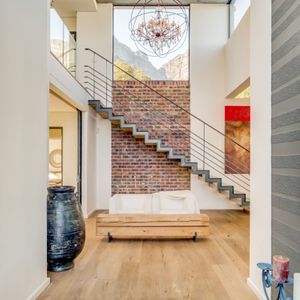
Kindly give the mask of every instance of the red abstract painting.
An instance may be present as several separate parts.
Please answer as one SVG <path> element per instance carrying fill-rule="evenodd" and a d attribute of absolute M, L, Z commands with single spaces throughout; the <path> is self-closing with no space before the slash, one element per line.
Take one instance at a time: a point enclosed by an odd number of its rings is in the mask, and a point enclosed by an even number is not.
<path fill-rule="evenodd" d="M 250 149 L 250 106 L 225 106 L 225 133 L 228 138 L 225 138 L 225 174 L 250 174 L 250 152 L 244 149 Z M 236 143 L 232 142 L 235 141 Z"/>

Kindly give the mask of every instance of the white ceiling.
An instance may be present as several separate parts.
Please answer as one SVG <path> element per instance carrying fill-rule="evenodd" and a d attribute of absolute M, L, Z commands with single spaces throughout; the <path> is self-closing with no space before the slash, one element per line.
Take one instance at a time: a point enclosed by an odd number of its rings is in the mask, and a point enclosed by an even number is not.
<path fill-rule="evenodd" d="M 93 12 L 97 10 L 97 3 L 112 3 L 118 5 L 132 5 L 136 4 L 138 0 L 52 0 L 52 6 L 57 10 L 58 14 L 62 17 L 75 17 L 77 11 L 86 12 Z M 227 4 L 232 0 L 180 0 L 183 5 L 194 3 L 199 3 L 220 4 Z M 174 4 L 174 1 L 170 0 L 163 0 L 163 3 L 167 5 Z M 153 0 L 153 4 L 157 2 Z"/>
<path fill-rule="evenodd" d="M 77 11 L 86 12 L 93 12 L 97 10 L 97 4 L 96 0 L 53 0 L 52 2 L 52 6 L 56 9 L 61 17 L 71 17 L 75 16 Z"/>

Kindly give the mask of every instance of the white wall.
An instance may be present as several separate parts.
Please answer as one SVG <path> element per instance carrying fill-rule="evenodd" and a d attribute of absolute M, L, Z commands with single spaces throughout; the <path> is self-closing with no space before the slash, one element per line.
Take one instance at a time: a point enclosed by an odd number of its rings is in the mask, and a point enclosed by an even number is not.
<path fill-rule="evenodd" d="M 250 276 L 248 282 L 251 287 L 264 299 L 262 296 L 261 275 L 259 269 L 255 266 L 259 262 L 271 262 L 271 6 L 272 2 L 267 0 L 251 0 L 250 48 L 251 103 L 251 197 L 252 201 L 251 206 L 250 231 Z"/>
<path fill-rule="evenodd" d="M 229 104 L 225 98 L 225 53 L 224 48 L 228 39 L 228 6 L 216 4 L 191 4 L 191 11 L 190 40 L 190 64 L 191 96 L 191 104 L 190 108 L 192 113 L 213 126 L 224 133 L 224 106 Z M 200 208 L 204 209 L 230 209 L 239 207 L 232 201 L 227 201 L 228 196 L 219 194 L 214 187 L 210 187 L 206 184 L 200 181 L 196 176 L 192 175 L 191 180 L 191 188 L 199 200 Z M 206 127 L 206 139 L 221 149 L 224 149 L 224 138 L 223 136 Z M 191 130 L 202 137 L 203 127 L 202 123 L 192 118 L 191 121 Z M 211 170 L 213 176 L 222 177 L 222 174 L 213 171 L 208 165 L 206 168 Z M 231 183 L 230 181 L 225 179 L 225 183 Z M 195 141 L 190 141 L 195 144 Z"/>
<path fill-rule="evenodd" d="M 191 111 L 196 115 L 222 131 L 224 130 L 224 106 L 226 102 L 224 95 L 224 48 L 228 39 L 228 9 L 227 5 L 213 4 L 191 4 L 191 11 L 190 40 L 190 61 L 191 95 Z M 198 129 L 200 122 L 192 121 L 192 129 Z"/>
<path fill-rule="evenodd" d="M 53 91 L 66 101 L 75 107 L 82 111 L 87 111 L 88 107 L 88 101 L 90 98 L 89 94 L 88 94 L 78 81 L 74 80 L 74 78 L 52 54 L 50 54 L 49 61 L 49 73 L 50 87 L 52 91 Z"/>
<path fill-rule="evenodd" d="M 98 117 L 95 111 L 91 108 L 89 108 L 88 112 L 85 113 L 85 119 L 87 132 L 86 135 L 87 140 L 86 143 L 87 146 L 84 152 L 87 152 L 85 164 L 86 170 L 86 180 L 87 178 L 86 185 L 87 183 L 86 189 L 86 193 L 88 201 L 85 210 L 85 217 L 89 216 L 97 207 L 97 184 L 98 180 L 97 175 L 97 158 L 99 154 L 97 152 L 97 119 Z"/>
<path fill-rule="evenodd" d="M 238 88 L 246 81 L 249 79 L 250 73 L 250 8 L 248 10 L 242 19 L 239 25 L 231 36 L 226 45 L 225 50 L 225 95 L 228 96 Z"/>
<path fill-rule="evenodd" d="M 101 116 L 96 113 L 94 109 L 82 104 L 88 103 L 88 99 L 82 87 L 79 85 L 77 92 L 73 90 L 73 95 L 68 94 L 68 90 L 64 90 L 64 93 L 54 85 L 52 80 L 51 89 L 57 91 L 63 99 L 76 107 L 84 107 L 88 110 L 82 112 L 82 206 L 83 213 L 86 218 L 97 209 L 107 208 L 108 200 L 111 195 L 111 129 L 110 121 L 102 119 Z M 77 112 L 57 112 L 51 111 L 49 114 L 49 126 L 63 126 L 64 130 L 64 184 L 70 184 L 76 186 L 77 164 Z M 71 86 L 75 86 L 78 84 L 72 77 L 65 81 L 65 73 L 59 80 L 61 88 L 70 81 Z M 61 69 L 61 75 L 66 70 Z"/>
<path fill-rule="evenodd" d="M 89 48 L 95 51 L 106 58 L 112 60 L 113 43 L 112 45 L 113 38 L 113 29 L 112 31 L 113 23 L 113 5 L 110 3 L 106 4 L 98 4 L 97 12 L 78 12 L 77 15 L 77 77 L 80 82 L 84 83 L 85 80 L 83 71 L 85 63 L 92 66 L 93 62 L 91 54 L 84 49 Z M 96 58 L 97 67 L 103 68 L 105 70 L 105 65 L 101 59 Z"/>
<path fill-rule="evenodd" d="M 109 209 L 109 199 L 112 195 L 111 185 L 112 180 L 112 176 L 111 149 L 111 122 L 100 117 L 98 117 L 98 136 L 97 140 L 98 158 L 97 167 L 98 171 L 97 175 L 98 181 L 98 192 L 97 207 L 103 209 Z"/>
<path fill-rule="evenodd" d="M 83 149 L 85 160 L 83 166 L 85 170 L 87 179 L 83 187 L 88 200 L 85 207 L 83 208 L 85 217 L 87 217 L 93 213 L 96 209 L 108 209 L 108 201 L 111 196 L 111 125 L 110 121 L 101 118 L 101 116 L 94 111 L 91 107 L 89 111 L 84 113 L 83 121 L 86 129 L 86 140 L 83 144 L 87 146 Z"/>
<path fill-rule="evenodd" d="M 90 188 L 87 188 L 88 197 L 90 202 L 85 213 L 88 215 L 96 209 L 104 209 L 108 208 L 108 200 L 111 195 L 111 125 L 109 120 L 104 120 L 92 110 L 89 110 L 85 117 L 88 130 L 87 133 L 87 140 L 90 150 L 86 150 L 88 153 L 88 159 L 86 162 L 89 169 L 87 173 Z M 88 64 L 92 66 L 92 55 L 84 49 L 89 47 L 110 60 L 112 59 L 112 47 L 113 33 L 112 26 L 113 8 L 112 4 L 98 4 L 98 8 L 97 12 L 90 13 L 82 12 L 77 12 L 77 77 L 84 85 L 84 65 Z M 105 67 L 105 65 L 101 64 L 101 60 L 97 59 L 97 67 Z"/>
<path fill-rule="evenodd" d="M 88 101 L 92 98 L 84 89 L 82 85 L 72 77 L 60 63 L 50 54 L 50 88 L 65 101 L 82 111 L 82 170 L 82 208 L 84 216 L 87 217 L 96 209 L 107 208 L 108 199 L 111 195 L 111 177 L 110 173 L 111 163 L 111 151 L 106 147 L 111 147 L 111 136 L 110 121 L 106 120 L 102 120 L 101 116 L 88 106 Z M 79 37 L 77 42 L 81 45 Z M 103 169 L 103 164 L 107 167 Z M 81 52 L 83 56 L 86 53 Z M 102 129 L 100 123 L 104 126 Z M 104 174 L 102 170 L 106 170 Z"/>
<path fill-rule="evenodd" d="M 88 195 L 88 191 L 96 189 L 95 183 L 92 181 L 88 181 L 88 172 L 90 172 L 90 168 L 93 168 L 92 162 L 92 158 L 88 156 L 89 147 L 87 138 L 89 130 L 93 130 L 92 128 L 88 128 L 87 117 L 87 112 L 89 109 L 88 100 L 90 100 L 90 96 L 85 90 L 81 84 L 77 81 L 74 78 L 52 54 L 50 54 L 49 61 L 49 73 L 50 87 L 51 91 L 56 93 L 63 100 L 73 106 L 82 111 L 82 181 L 82 210 L 85 217 L 89 216 L 87 215 L 88 207 L 93 206 L 94 199 Z M 89 166 L 88 165 L 89 161 L 90 162 Z"/>
<path fill-rule="evenodd" d="M 230 200 L 229 200 L 227 192 L 223 194 L 219 193 L 218 193 L 217 189 L 215 185 L 210 186 L 201 179 L 196 175 L 191 175 L 191 189 L 198 201 L 200 210 L 201 209 L 238 209 L 239 207 L 234 201 Z"/>
<path fill-rule="evenodd" d="M 1 37 L 0 58 L 1 71 L 0 86 L 0 128 L 1 140 L 0 155 L 1 159 L 0 192 L 0 299 L 15 300 L 33 299 L 50 283 L 47 277 L 46 234 L 46 205 L 48 174 L 48 63 L 48 19 L 49 1 L 23 0 L 14 1 L 1 1 L 0 8 L 0 33 Z"/>
<path fill-rule="evenodd" d="M 88 46 L 111 59 L 112 55 L 112 4 L 99 5 L 98 12 L 78 12 L 77 29 L 77 78 L 83 83 L 80 85 L 51 54 L 50 59 L 50 75 L 51 89 L 66 101 L 83 112 L 82 117 L 83 121 L 82 128 L 82 187 L 82 208 L 84 216 L 87 217 L 95 210 L 101 208 L 107 208 L 107 203 L 108 199 L 111 195 L 111 177 L 110 173 L 111 163 L 111 137 L 110 121 L 106 120 L 102 120 L 100 116 L 96 114 L 94 110 L 88 107 L 88 100 L 91 100 L 91 96 L 83 89 L 84 83 L 83 65 L 90 62 L 89 57 L 84 49 Z M 104 125 L 103 129 L 99 124 Z"/>
<path fill-rule="evenodd" d="M 63 127 L 63 185 L 71 185 L 77 188 L 78 158 L 78 113 L 76 110 L 72 112 L 53 112 L 53 111 L 49 113 L 49 127 Z"/>

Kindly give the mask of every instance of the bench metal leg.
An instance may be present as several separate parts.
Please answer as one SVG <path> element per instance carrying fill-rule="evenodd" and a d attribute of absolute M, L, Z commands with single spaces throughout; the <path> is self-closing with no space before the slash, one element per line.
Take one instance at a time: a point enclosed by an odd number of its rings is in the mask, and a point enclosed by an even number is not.
<path fill-rule="evenodd" d="M 195 232 L 195 233 L 192 239 L 193 239 L 194 242 L 198 241 L 197 240 L 197 232 Z"/>
<path fill-rule="evenodd" d="M 108 242 L 110 243 L 111 242 L 113 238 L 111 234 L 110 233 L 109 231 L 108 233 Z"/>

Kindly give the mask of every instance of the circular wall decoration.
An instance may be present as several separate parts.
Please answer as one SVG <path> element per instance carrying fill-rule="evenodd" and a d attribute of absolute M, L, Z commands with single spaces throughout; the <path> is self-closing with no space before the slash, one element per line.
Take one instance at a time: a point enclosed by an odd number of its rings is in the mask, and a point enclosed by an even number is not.
<path fill-rule="evenodd" d="M 57 168 L 61 168 L 62 164 L 62 151 L 60 149 L 56 149 L 52 151 L 51 151 L 49 155 L 49 162 L 52 167 Z"/>

